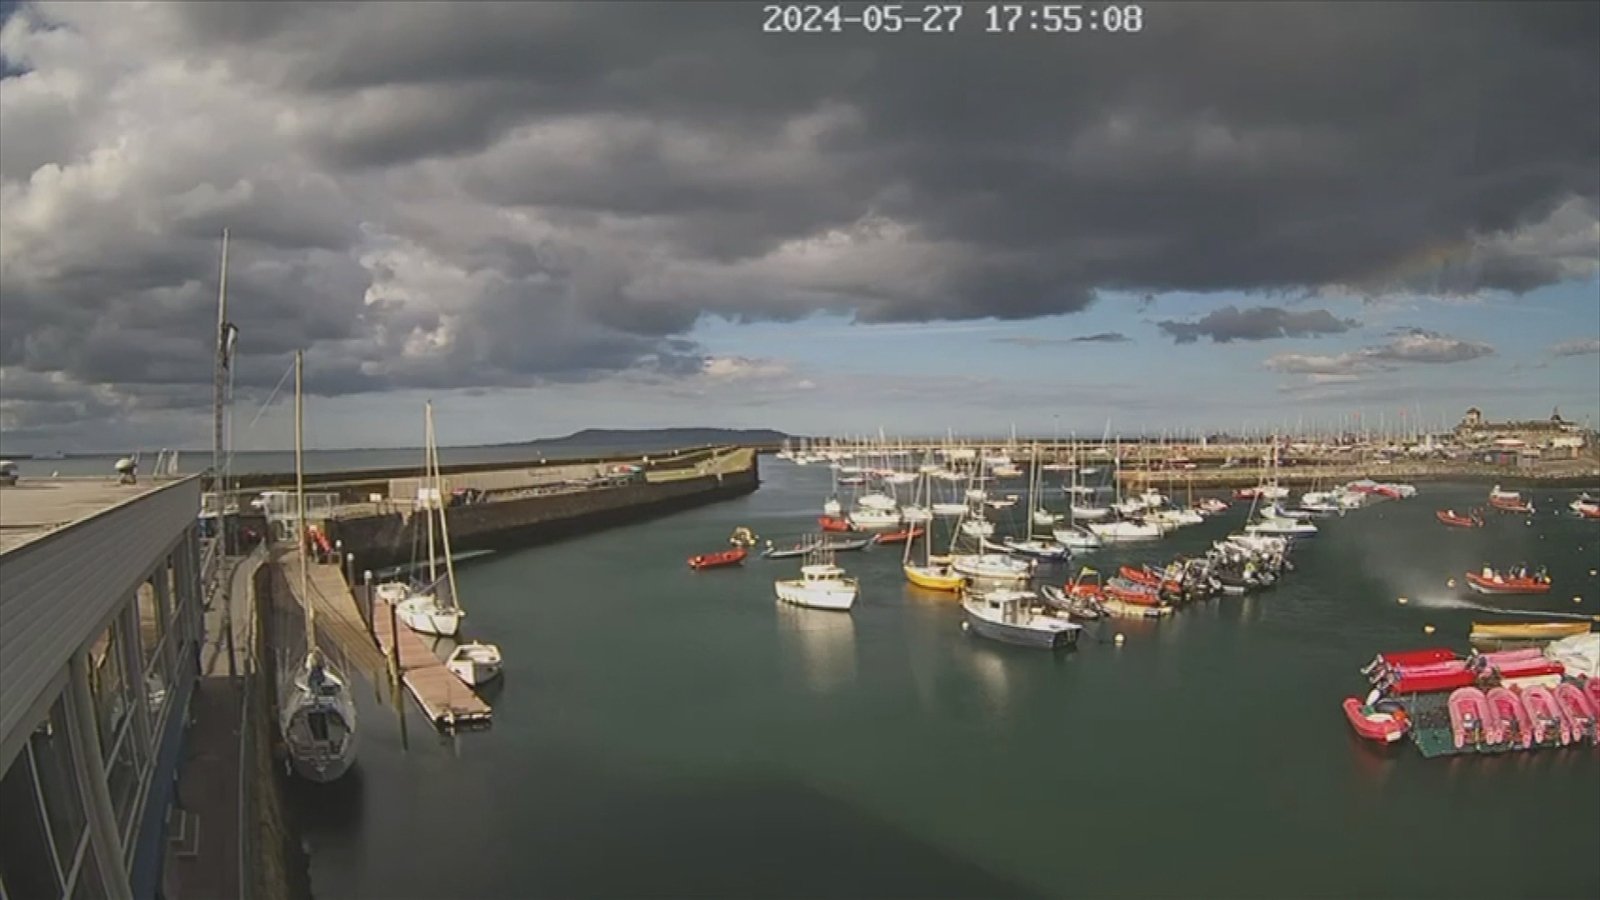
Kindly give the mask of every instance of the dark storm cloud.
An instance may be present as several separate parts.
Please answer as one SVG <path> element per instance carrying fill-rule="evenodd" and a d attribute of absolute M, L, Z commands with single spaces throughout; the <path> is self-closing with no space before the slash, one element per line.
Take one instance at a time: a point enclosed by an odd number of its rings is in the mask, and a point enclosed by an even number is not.
<path fill-rule="evenodd" d="M 1242 310 L 1232 305 L 1213 311 L 1195 321 L 1162 321 L 1156 324 L 1177 343 L 1193 343 L 1205 336 L 1215 343 L 1225 343 L 1233 341 L 1256 341 L 1290 337 L 1306 337 L 1342 333 L 1360 325 L 1357 320 L 1337 318 L 1325 309 L 1295 311 L 1277 307 L 1255 307 Z"/>
<path fill-rule="evenodd" d="M 701 351 L 682 339 L 704 313 L 739 321 L 794 320 L 828 308 L 870 322 L 1029 317 L 1081 310 L 1104 294 L 1182 291 L 1518 291 L 1594 272 L 1600 179 L 1600 4 L 1380 4 L 1146 4 L 1139 35 L 985 35 L 978 7 L 967 7 L 958 35 L 765 35 L 760 4 L 186 4 L 25 8 L 6 23 L 6 65 L 28 74 L 7 80 L 0 143 L 6 301 L 0 311 L 0 365 L 123 392 L 208 382 L 218 230 L 226 224 L 237 238 L 233 309 L 245 351 L 263 358 L 238 370 L 244 390 L 270 389 L 294 347 L 306 347 L 312 389 L 323 393 L 514 385 L 600 377 L 622 370 L 695 373 Z M 1326 312 L 1260 308 L 1162 324 L 1175 339 L 1220 341 L 1335 333 L 1350 325 Z M 1392 347 L 1409 362 L 1480 351 Z"/>

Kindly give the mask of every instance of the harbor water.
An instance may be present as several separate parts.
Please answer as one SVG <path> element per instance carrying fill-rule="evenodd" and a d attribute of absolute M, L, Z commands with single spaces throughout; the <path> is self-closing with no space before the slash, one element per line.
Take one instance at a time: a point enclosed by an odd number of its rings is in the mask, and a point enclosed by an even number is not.
<path fill-rule="evenodd" d="M 560 543 L 476 560 L 459 571 L 469 635 L 499 643 L 508 660 L 490 731 L 441 737 L 406 702 L 403 721 L 363 685 L 361 758 L 351 776 L 334 785 L 296 785 L 291 793 L 318 897 L 1009 897 L 1571 897 L 1600 895 L 1600 751 L 1587 748 L 1425 761 L 1409 744 L 1383 749 L 1355 739 L 1338 704 L 1366 686 L 1357 670 L 1378 651 L 1442 645 L 1464 650 L 1470 622 L 1496 618 L 1485 606 L 1571 614 L 1600 614 L 1600 526 L 1564 515 L 1570 492 L 1538 491 L 1534 518 L 1491 515 L 1487 528 L 1456 532 L 1434 522 L 1434 509 L 1482 504 L 1484 486 L 1422 485 L 1416 499 L 1380 503 L 1322 523 L 1322 535 L 1294 551 L 1297 569 L 1272 591 L 1192 605 L 1166 620 L 1091 623 L 1078 649 L 1054 653 L 996 645 L 963 633 L 958 602 L 904 584 L 898 547 L 841 555 L 838 561 L 862 582 L 860 600 L 848 615 L 778 605 L 771 582 L 798 570 L 799 560 L 749 560 L 740 568 L 693 573 L 685 557 L 722 548 L 737 525 L 782 544 L 812 528 L 829 485 L 828 469 L 766 459 L 761 490 L 745 498 Z M 1079 561 L 1111 574 L 1118 565 L 1199 552 L 1244 522 L 1238 509 L 1156 543 L 1087 554 Z M 1556 588 L 1545 598 L 1474 599 L 1445 583 L 1473 567 L 1548 565 Z"/>

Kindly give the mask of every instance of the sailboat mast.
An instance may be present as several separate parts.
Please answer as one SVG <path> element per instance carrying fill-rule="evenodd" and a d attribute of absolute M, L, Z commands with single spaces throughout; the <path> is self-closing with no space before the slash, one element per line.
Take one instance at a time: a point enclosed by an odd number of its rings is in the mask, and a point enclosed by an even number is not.
<path fill-rule="evenodd" d="M 440 467 L 435 432 L 433 426 L 431 401 L 427 407 L 429 446 L 429 452 L 432 462 L 434 481 L 439 490 L 441 500 L 439 512 L 439 527 L 449 589 L 450 607 L 459 608 L 456 580 L 453 564 L 453 557 L 449 537 L 446 508 L 442 501 L 444 489 Z"/>
<path fill-rule="evenodd" d="M 299 570 L 300 594 L 304 607 L 307 653 L 316 648 L 314 613 L 315 605 L 312 601 L 309 588 L 309 564 L 306 544 L 309 536 L 306 519 L 303 472 L 303 436 L 302 351 L 295 351 L 295 400 L 294 404 L 295 444 L 297 545 L 299 553 Z"/>
<path fill-rule="evenodd" d="M 224 493 L 226 481 L 223 477 L 224 459 L 224 410 L 226 402 L 226 375 L 229 365 L 227 358 L 226 294 L 227 272 L 228 230 L 224 228 L 219 285 L 218 318 L 216 337 L 216 356 L 214 374 L 212 487 L 217 505 L 218 538 L 222 554 L 227 554 L 227 525 Z"/>
<path fill-rule="evenodd" d="M 431 400 L 425 404 L 425 426 L 424 447 L 425 453 L 423 483 L 423 490 L 426 506 L 426 524 L 428 548 L 428 584 L 434 584 L 438 580 L 435 549 L 435 529 L 433 508 L 438 492 L 438 486 L 433 477 L 431 448 L 433 441 L 432 429 Z"/>

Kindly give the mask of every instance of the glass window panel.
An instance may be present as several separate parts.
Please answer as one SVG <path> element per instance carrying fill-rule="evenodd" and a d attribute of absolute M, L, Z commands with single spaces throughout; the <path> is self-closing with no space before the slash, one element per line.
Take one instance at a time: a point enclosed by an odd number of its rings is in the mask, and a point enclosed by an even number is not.
<path fill-rule="evenodd" d="M 85 849 L 82 863 L 77 873 L 71 896 L 73 900 L 104 900 L 107 896 L 102 879 L 100 867 L 92 845 Z"/>
<path fill-rule="evenodd" d="M 165 618 L 162 614 L 160 598 L 153 582 L 148 581 L 140 585 L 137 591 L 137 600 L 141 659 L 146 672 L 151 668 L 151 662 L 159 647 L 166 628 Z"/>
<path fill-rule="evenodd" d="M 120 648 L 114 627 L 108 627 L 89 649 L 89 675 L 90 687 L 95 703 L 102 753 L 107 752 L 131 708 Z"/>
<path fill-rule="evenodd" d="M 72 737 L 68 730 L 65 701 L 62 697 L 53 705 L 47 720 L 29 737 L 39 788 L 43 795 L 51 833 L 64 868 L 68 865 L 85 829 L 86 817 L 73 764 Z"/>
<path fill-rule="evenodd" d="M 131 734 L 126 734 L 120 742 L 114 755 L 107 763 L 107 778 L 114 811 L 120 834 L 125 835 L 130 821 L 129 813 L 138 790 L 142 766 L 142 754 L 138 752 L 137 742 Z"/>
<path fill-rule="evenodd" d="M 18 754 L 0 783 L 0 879 L 5 883 L 8 896 L 18 898 L 53 898 L 60 896 L 61 887 L 34 786 L 33 769 L 28 752 L 24 751 Z"/>

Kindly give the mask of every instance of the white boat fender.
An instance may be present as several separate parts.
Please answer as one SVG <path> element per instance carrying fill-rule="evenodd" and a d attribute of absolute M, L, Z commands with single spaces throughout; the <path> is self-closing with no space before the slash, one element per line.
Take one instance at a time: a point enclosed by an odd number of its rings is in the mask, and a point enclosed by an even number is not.
<path fill-rule="evenodd" d="M 1117 646 L 1121 646 L 1124 644 L 1125 638 L 1124 634 L 1118 632 L 1114 637 L 1114 644 Z"/>

